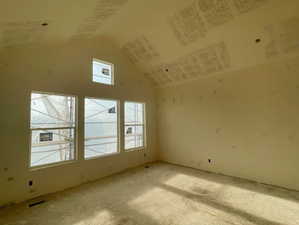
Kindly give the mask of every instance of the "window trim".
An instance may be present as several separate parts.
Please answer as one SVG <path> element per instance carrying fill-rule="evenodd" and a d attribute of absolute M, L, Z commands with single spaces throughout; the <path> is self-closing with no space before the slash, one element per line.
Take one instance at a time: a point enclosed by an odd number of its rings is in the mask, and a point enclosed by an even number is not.
<path fill-rule="evenodd" d="M 109 86 L 115 86 L 115 75 L 114 77 L 115 68 L 114 64 L 103 60 L 98 59 L 93 57 L 92 59 L 91 68 L 91 79 L 92 83 L 93 83 Z M 97 82 L 93 80 L 94 75 L 93 72 L 93 62 L 96 62 L 104 64 L 110 65 L 112 69 L 111 70 L 111 84 L 101 83 L 103 82 Z"/>
<path fill-rule="evenodd" d="M 120 106 L 120 100 L 110 98 L 92 97 L 84 96 L 83 99 L 83 108 L 84 106 L 83 113 L 84 111 L 83 119 L 84 117 L 83 124 L 84 128 L 83 137 L 84 142 L 83 146 L 83 159 L 86 160 L 90 160 L 107 157 L 120 154 L 121 152 L 121 143 L 120 141 L 122 137 L 121 135 L 120 128 Z M 105 154 L 91 157 L 85 158 L 85 100 L 87 99 L 103 100 L 110 101 L 114 101 L 116 102 L 117 110 L 117 151 L 115 152 Z"/>
<path fill-rule="evenodd" d="M 54 92 L 39 91 L 31 90 L 29 93 L 29 100 L 28 109 L 29 113 L 28 128 L 29 136 L 28 134 L 29 140 L 28 156 L 27 163 L 27 168 L 31 171 L 53 167 L 59 166 L 62 165 L 74 163 L 78 161 L 78 96 L 75 95 L 62 93 Z M 57 130 L 58 129 L 74 129 L 74 158 L 70 160 L 61 161 L 57 162 L 40 165 L 35 166 L 31 166 L 31 158 L 32 138 L 32 131 L 37 130 L 41 130 L 44 128 L 31 128 L 31 105 L 32 99 L 31 97 L 33 93 L 39 94 L 52 95 L 60 96 L 73 97 L 75 98 L 75 126 L 73 127 L 56 127 Z M 45 128 L 45 130 L 51 130 L 56 129 L 54 128 Z"/>
<path fill-rule="evenodd" d="M 123 135 L 124 147 L 123 145 L 124 151 L 124 152 L 128 152 L 144 150 L 147 148 L 147 125 L 146 108 L 146 102 L 133 101 L 129 100 L 131 101 L 124 101 L 124 105 L 123 103 L 124 109 L 124 115 L 123 126 L 124 130 Z M 125 125 L 126 127 L 125 118 L 125 104 L 128 103 L 133 103 L 142 104 L 143 106 L 143 140 L 143 146 L 142 146 L 131 148 L 126 149 L 125 144 L 125 136 L 126 138 L 125 131 Z"/>

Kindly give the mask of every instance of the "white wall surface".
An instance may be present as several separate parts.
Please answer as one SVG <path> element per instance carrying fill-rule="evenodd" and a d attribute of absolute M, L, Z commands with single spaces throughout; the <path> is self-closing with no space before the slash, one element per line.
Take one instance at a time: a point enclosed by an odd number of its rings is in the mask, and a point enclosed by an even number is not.
<path fill-rule="evenodd" d="M 253 67 L 246 69 L 219 74 L 206 79 L 202 79 L 177 86 L 160 89 L 158 105 L 160 155 L 160 159 L 169 162 L 210 171 L 239 177 L 293 189 L 299 190 L 299 149 L 299 103 L 298 99 L 299 93 L 299 68 L 298 64 L 299 58 L 295 57 L 268 64 Z M 211 158 L 211 164 L 207 160 Z"/>
<path fill-rule="evenodd" d="M 6 49 L 0 53 L 1 64 L 0 69 L 1 73 L 0 80 L 0 100 L 1 104 L 0 117 L 0 137 L 1 141 L 0 158 L 0 206 L 11 203 L 26 200 L 44 194 L 57 191 L 108 175 L 150 161 L 156 160 L 156 132 L 155 109 L 155 92 L 150 83 L 136 70 L 128 63 L 127 59 L 120 54 L 119 50 L 115 49 L 113 44 L 105 40 L 97 39 L 98 40 L 75 41 L 68 43 L 37 46 L 31 46 Z M 29 109 L 30 94 L 32 90 L 39 91 L 76 95 L 79 101 L 78 108 L 79 121 L 78 126 L 78 160 L 74 162 L 33 171 L 28 170 L 29 148 Z M 116 99 L 122 103 L 126 100 L 144 102 L 146 103 L 147 124 L 147 148 L 141 151 L 124 152 L 122 147 L 120 154 L 89 160 L 83 160 L 84 139 L 83 126 L 84 111 L 83 104 L 84 96 L 92 97 Z M 115 67 L 115 88 L 91 82 L 92 72 L 91 61 L 93 57 L 113 63 Z M 33 180 L 33 187 L 28 186 L 28 180 Z M 122 118 L 119 124 L 123 124 Z M 123 116 L 123 107 L 121 111 Z"/>

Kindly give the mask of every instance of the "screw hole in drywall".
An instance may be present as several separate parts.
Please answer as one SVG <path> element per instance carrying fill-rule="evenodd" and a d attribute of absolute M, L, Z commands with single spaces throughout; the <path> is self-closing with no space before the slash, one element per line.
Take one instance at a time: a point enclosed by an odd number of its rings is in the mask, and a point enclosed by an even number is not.
<path fill-rule="evenodd" d="M 211 159 L 208 159 L 208 162 L 211 163 Z"/>
<path fill-rule="evenodd" d="M 48 23 L 45 22 L 45 23 L 40 24 L 43 26 L 48 26 Z"/>
<path fill-rule="evenodd" d="M 31 179 L 28 183 L 29 186 L 32 186 L 33 185 L 33 181 Z"/>
<path fill-rule="evenodd" d="M 260 43 L 261 41 L 261 39 L 259 38 L 255 40 L 256 43 Z"/>

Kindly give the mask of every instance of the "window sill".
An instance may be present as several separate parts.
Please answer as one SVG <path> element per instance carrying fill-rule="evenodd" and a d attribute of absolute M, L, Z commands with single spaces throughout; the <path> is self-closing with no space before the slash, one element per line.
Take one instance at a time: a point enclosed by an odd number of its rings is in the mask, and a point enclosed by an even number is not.
<path fill-rule="evenodd" d="M 103 83 L 95 81 L 92 81 L 93 84 L 98 85 L 103 85 L 103 87 L 113 87 L 116 85 L 114 83 L 110 84 Z"/>
<path fill-rule="evenodd" d="M 78 162 L 78 160 L 70 160 L 66 161 L 59 162 L 48 164 L 36 166 L 29 166 L 29 171 L 35 171 L 39 170 L 44 169 L 55 167 L 61 166 L 63 165 L 72 164 Z"/>
<path fill-rule="evenodd" d="M 83 159 L 87 161 L 88 160 L 90 160 L 102 158 L 108 157 L 116 155 L 119 155 L 121 153 L 119 152 L 113 152 L 115 153 L 110 153 L 98 156 L 97 156 L 86 158 Z"/>
<path fill-rule="evenodd" d="M 141 151 L 145 150 L 146 147 L 144 145 L 143 147 L 139 147 L 135 148 L 125 149 L 124 152 L 128 152 Z"/>

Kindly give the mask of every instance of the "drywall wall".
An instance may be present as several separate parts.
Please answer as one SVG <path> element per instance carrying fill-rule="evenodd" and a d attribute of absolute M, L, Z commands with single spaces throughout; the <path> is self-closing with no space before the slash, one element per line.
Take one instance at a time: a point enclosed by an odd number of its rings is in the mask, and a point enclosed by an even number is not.
<path fill-rule="evenodd" d="M 284 129 L 283 125 L 267 115 L 286 114 L 289 109 L 276 106 L 265 73 L 274 77 L 271 85 L 277 85 L 277 93 L 285 90 L 283 85 L 291 85 L 291 81 L 284 80 L 289 75 L 298 73 L 296 61 L 282 63 L 282 58 L 286 57 L 293 58 L 299 51 L 299 38 L 298 1 L 294 0 L 212 0 L 155 0 L 151 1 L 129 0 L 91 0 L 80 2 L 54 0 L 45 5 L 36 0 L 30 0 L 16 8 L 12 1 L 4 0 L 0 15 L 0 58 L 1 126 L 0 131 L 3 150 L 0 154 L 1 199 L 0 203 L 30 198 L 41 194 L 71 186 L 118 171 L 129 166 L 140 164 L 143 160 L 154 160 L 157 147 L 155 143 L 155 121 L 154 92 L 152 84 L 166 89 L 160 91 L 160 133 L 161 159 L 210 170 L 298 189 L 291 176 L 282 177 L 294 168 L 287 162 L 294 152 L 285 155 L 286 167 L 278 168 L 279 164 L 274 159 L 274 164 L 269 160 L 262 165 L 260 157 L 268 156 L 265 148 L 280 154 L 283 147 L 269 147 L 272 138 L 282 146 L 285 140 L 281 135 L 271 136 L 266 132 L 263 143 L 259 144 L 261 137 L 257 135 L 256 140 L 234 155 L 235 151 L 245 137 L 241 132 L 244 128 L 251 139 L 254 132 L 250 120 L 241 121 L 248 115 L 267 127 L 273 126 L 278 130 Z M 78 162 L 61 167 L 55 167 L 30 173 L 26 168 L 28 156 L 28 102 L 30 90 L 45 91 L 77 95 L 82 104 L 83 96 L 138 100 L 148 102 L 148 115 L 151 120 L 148 124 L 148 158 L 144 159 L 141 152 L 122 153 L 116 156 L 89 161 L 82 161 L 82 150 Z M 91 68 L 89 63 L 92 56 L 116 63 L 117 81 L 115 88 L 103 87 L 90 81 Z M 233 132 L 215 147 L 215 141 L 209 133 L 210 128 L 220 135 L 226 128 L 236 133 L 236 143 L 230 143 L 229 151 L 226 146 L 233 138 Z M 266 85 L 260 92 L 262 98 L 255 92 L 255 85 Z M 33 188 L 28 189 L 27 183 L 30 178 L 36 180 Z M 294 133 L 288 139 L 294 149 L 296 137 Z M 202 138 L 209 137 L 202 143 L 197 142 L 203 140 L 196 135 L 197 130 L 201 131 Z M 213 155 L 213 163 L 205 165 L 208 155 Z M 222 88 L 225 93 L 220 99 L 216 88 Z M 79 128 L 79 144 L 82 148 L 82 129 Z M 103 37 L 96 40 L 79 41 L 83 38 L 99 37 Z M 256 175 L 259 170 L 249 168 L 256 166 L 255 161 L 262 172 Z M 146 82 L 141 73 L 148 77 L 153 83 Z M 218 116 L 225 125 L 217 126 Z M 287 98 L 281 100 L 284 107 L 289 102 Z M 272 166 L 279 175 L 274 177 L 271 170 Z M 180 140 L 182 132 L 186 139 Z M 196 112 L 189 117 L 183 115 Z M 214 122 L 216 127 L 209 128 Z M 201 118 L 202 112 L 207 114 Z M 49 26 L 42 26 L 46 22 Z M 210 149 L 205 156 L 206 149 Z M 53 183 L 54 178 L 59 180 Z"/>
<path fill-rule="evenodd" d="M 169 23 L 173 36 L 179 45 L 167 40 L 167 35 L 151 35 L 150 41 L 160 55 L 146 69 L 144 65 L 145 74 L 159 89 L 158 112 L 160 159 L 170 162 L 266 183 L 299 190 L 298 173 L 298 144 L 299 138 L 297 134 L 299 105 L 296 98 L 299 91 L 298 68 L 299 38 L 298 1 L 259 1 L 253 0 L 243 1 L 235 0 L 211 1 L 185 1 L 186 5 L 177 6 L 176 12 L 169 17 Z M 163 38 L 165 45 L 161 45 Z"/>
<path fill-rule="evenodd" d="M 64 189 L 120 171 L 129 167 L 133 167 L 156 159 L 156 150 L 155 97 L 154 90 L 151 85 L 129 62 L 112 43 L 103 39 L 75 40 L 67 43 L 36 45 L 12 48 L 8 48 L 0 52 L 0 68 L 1 72 L 0 81 L 0 101 L 1 105 L 0 116 L 0 136 L 1 140 L 0 161 L 0 206 L 10 203 L 32 198 L 47 193 Z M 71 163 L 32 171 L 28 170 L 29 148 L 29 106 L 30 94 L 31 90 L 76 95 L 79 101 L 78 108 L 79 121 L 78 126 L 78 160 Z M 128 152 L 121 150 L 120 154 L 89 160 L 83 160 L 84 137 L 83 130 L 83 119 L 84 115 L 83 102 L 84 96 L 90 97 L 116 99 L 122 102 L 126 100 L 146 102 L 147 128 L 147 146 L 144 150 Z M 93 57 L 107 61 L 115 64 L 115 87 L 107 86 L 92 82 L 92 66 L 91 61 Z M 28 186 L 28 180 L 33 180 L 33 187 Z M 123 124 L 122 118 L 119 124 Z M 120 133 L 124 133 L 121 128 Z"/>
<path fill-rule="evenodd" d="M 158 110 L 159 126 L 160 159 L 169 162 L 233 176 L 240 177 L 293 189 L 299 190 L 299 165 L 298 161 L 299 155 L 298 149 L 299 141 L 299 105 L 298 101 L 299 91 L 299 57 L 291 57 L 274 62 L 241 70 L 218 74 L 212 77 L 186 83 L 181 85 L 165 88 L 159 90 Z"/>

